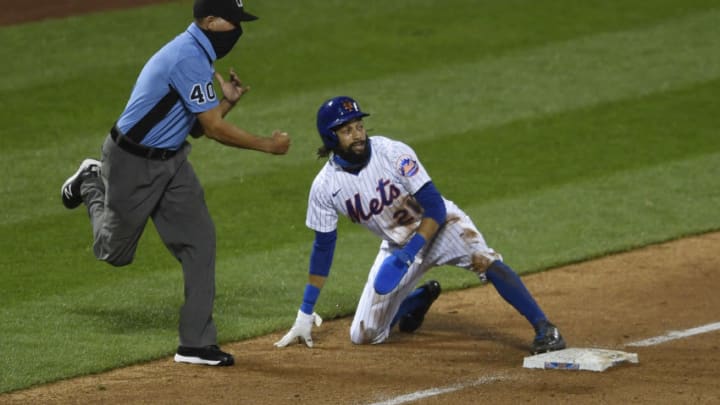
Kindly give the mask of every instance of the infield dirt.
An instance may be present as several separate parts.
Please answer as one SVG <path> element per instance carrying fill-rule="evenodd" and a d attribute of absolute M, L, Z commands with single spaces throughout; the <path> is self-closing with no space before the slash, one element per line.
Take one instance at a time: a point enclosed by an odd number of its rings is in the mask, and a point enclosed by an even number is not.
<path fill-rule="evenodd" d="M 625 364 L 600 372 L 524 369 L 522 365 L 532 335 L 529 325 L 488 286 L 442 294 L 431 310 L 422 329 L 413 335 L 397 334 L 386 344 L 374 346 L 353 346 L 348 339 L 349 318 L 327 322 L 314 332 L 315 347 L 311 350 L 299 345 L 279 350 L 272 345 L 284 332 L 223 346 L 236 356 L 235 367 L 215 368 L 174 364 L 171 358 L 85 377 L 55 383 L 0 396 L 0 403 L 94 403 L 115 404 L 134 403 L 173 404 L 177 403 L 318 404 L 372 403 L 431 389 L 460 388 L 456 391 L 412 402 L 426 404 L 515 403 L 658 404 L 720 403 L 717 366 L 720 362 L 719 331 L 712 332 L 647 347 L 625 347 L 627 343 L 666 334 L 669 330 L 682 330 L 718 322 L 720 275 L 720 232 L 680 240 L 524 277 L 526 284 L 561 329 L 571 347 L 590 347 L 637 352 L 640 364 Z"/>
<path fill-rule="evenodd" d="M 395 334 L 387 344 L 372 346 L 353 346 L 348 340 L 349 318 L 326 322 L 314 332 L 315 348 L 311 350 L 299 345 L 280 350 L 272 345 L 284 332 L 223 346 L 237 358 L 235 367 L 217 368 L 173 364 L 172 358 L 0 395 L 0 403 L 91 403 L 118 404 L 133 403 L 172 404 L 180 403 L 317 404 L 374 403 L 413 393 L 448 389 L 446 393 L 412 401 L 419 404 L 522 403 L 657 404 L 720 403 L 720 332 L 716 331 L 645 347 L 626 347 L 627 343 L 720 321 L 720 233 L 711 233 L 522 277 L 532 293 L 562 331 L 570 347 L 592 347 L 637 352 L 640 362 L 636 365 L 620 365 L 601 372 L 523 369 L 522 364 L 532 336 L 531 328 L 489 285 L 442 294 L 430 311 L 421 330 L 411 335 Z M 20 2 L 4 5 L 0 25 L 97 10 L 149 4 L 159 0 L 63 0 L 36 0 L 31 8 Z M 452 269 L 438 269 L 434 272 L 459 271 Z"/>

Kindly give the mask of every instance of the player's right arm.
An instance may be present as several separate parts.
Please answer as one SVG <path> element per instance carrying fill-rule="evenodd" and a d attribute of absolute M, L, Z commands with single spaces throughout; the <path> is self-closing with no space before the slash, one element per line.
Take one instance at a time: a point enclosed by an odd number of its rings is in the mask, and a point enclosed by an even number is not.
<path fill-rule="evenodd" d="M 315 231 L 315 238 L 312 251 L 310 257 L 308 281 L 304 298 L 300 309 L 307 314 L 312 314 L 318 296 L 329 274 L 333 259 L 337 236 L 337 230 L 329 232 L 321 232 Z M 311 290 L 310 294 L 307 290 Z"/>
<path fill-rule="evenodd" d="M 285 347 L 296 341 L 304 342 L 308 347 L 313 348 L 313 342 L 311 332 L 313 324 L 320 326 L 322 320 L 318 314 L 314 312 L 314 307 L 319 297 L 322 288 L 329 274 L 333 258 L 337 235 L 337 230 L 329 232 L 323 232 L 315 231 L 315 238 L 310 258 L 308 282 L 305 287 L 302 303 L 298 311 L 296 321 L 288 333 L 275 343 L 275 347 Z"/>
<path fill-rule="evenodd" d="M 309 347 L 313 346 L 311 331 L 314 322 L 317 327 L 323 321 L 314 311 L 314 307 L 331 269 L 337 237 L 337 227 L 338 217 L 329 190 L 332 185 L 331 177 L 326 170 L 322 170 L 314 180 L 309 194 L 306 221 L 306 225 L 314 231 L 315 236 L 309 262 L 308 281 L 305 288 L 301 305 L 298 311 L 296 320 L 293 326 L 287 334 L 274 345 L 278 347 L 284 347 L 298 340 L 305 343 Z"/>

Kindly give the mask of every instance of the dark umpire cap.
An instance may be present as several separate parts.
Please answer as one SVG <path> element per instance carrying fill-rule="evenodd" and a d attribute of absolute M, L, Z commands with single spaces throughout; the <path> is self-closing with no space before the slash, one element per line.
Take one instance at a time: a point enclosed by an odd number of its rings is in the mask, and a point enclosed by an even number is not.
<path fill-rule="evenodd" d="M 202 18 L 208 16 L 220 17 L 234 24 L 238 24 L 242 21 L 251 21 L 256 20 L 259 18 L 244 11 L 243 3 L 242 0 L 195 0 L 193 9 L 194 17 L 197 18 Z"/>

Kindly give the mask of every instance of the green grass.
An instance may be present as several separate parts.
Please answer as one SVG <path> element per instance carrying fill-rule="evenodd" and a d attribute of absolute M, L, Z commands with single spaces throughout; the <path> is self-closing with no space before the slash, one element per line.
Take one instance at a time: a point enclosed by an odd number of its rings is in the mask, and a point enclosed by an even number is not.
<path fill-rule="evenodd" d="M 280 157 L 230 149 L 204 139 L 195 141 L 191 160 L 204 185 L 218 235 L 216 319 L 222 343 L 289 328 L 300 302 L 312 237 L 304 222 L 308 188 L 321 163 L 313 157 L 319 141 L 314 128 L 314 112 L 324 99 L 341 94 L 353 95 L 372 116 L 365 121 L 374 132 L 405 140 L 415 148 L 442 193 L 465 209 L 488 240 L 516 270 L 524 274 L 679 237 L 720 229 L 720 145 L 717 95 L 720 91 L 720 9 L 714 1 L 534 1 L 480 2 L 476 0 L 367 2 L 361 3 L 309 0 L 300 7 L 289 1 L 255 2 L 246 6 L 262 19 L 247 26 L 237 50 L 217 65 L 221 72 L 234 65 L 252 90 L 228 119 L 258 134 L 269 134 L 274 127 L 290 131 L 294 143 L 288 155 Z M 97 156 L 106 132 L 122 110 L 138 72 L 149 55 L 188 25 L 189 0 L 171 4 L 0 28 L 0 168 L 4 174 L 0 189 L 3 205 L 0 215 L 0 326 L 0 393 L 170 355 L 176 346 L 178 313 L 182 300 L 182 273 L 149 224 L 132 266 L 116 269 L 93 259 L 87 214 L 62 208 L 58 187 L 84 157 Z M 316 309 L 326 318 L 351 315 L 379 242 L 361 228 L 342 221 L 334 267 Z M 472 274 L 444 267 L 433 273 L 448 290 L 478 285 Z"/>

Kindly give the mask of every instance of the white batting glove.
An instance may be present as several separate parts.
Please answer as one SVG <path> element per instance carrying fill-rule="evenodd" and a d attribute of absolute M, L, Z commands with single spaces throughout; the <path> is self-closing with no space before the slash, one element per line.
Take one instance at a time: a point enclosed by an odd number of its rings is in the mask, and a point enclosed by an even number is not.
<path fill-rule="evenodd" d="M 315 312 L 311 315 L 306 314 L 300 310 L 298 310 L 298 314 L 294 324 L 288 333 L 280 340 L 273 344 L 277 347 L 285 347 L 294 341 L 300 343 L 304 342 L 309 348 L 313 348 L 313 342 L 311 332 L 313 322 L 317 328 L 322 324 L 322 318 Z"/>

